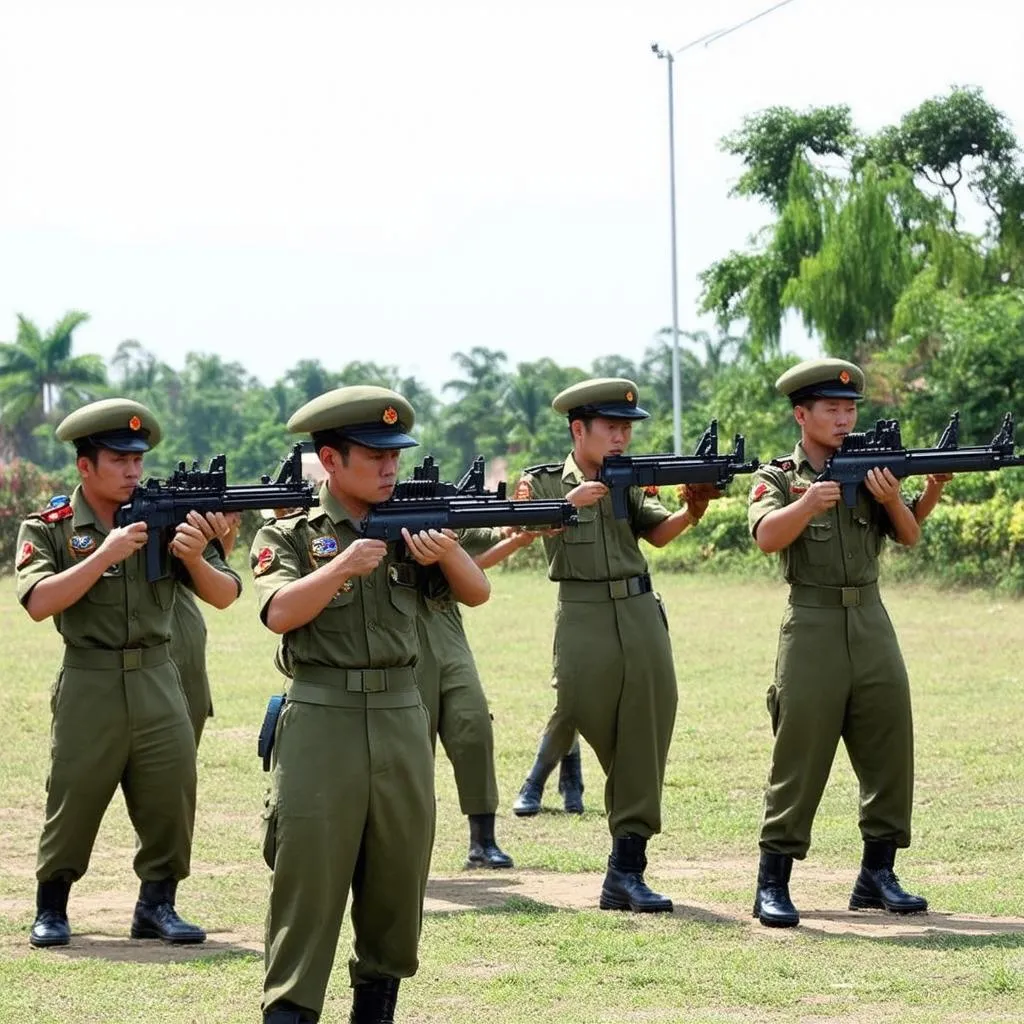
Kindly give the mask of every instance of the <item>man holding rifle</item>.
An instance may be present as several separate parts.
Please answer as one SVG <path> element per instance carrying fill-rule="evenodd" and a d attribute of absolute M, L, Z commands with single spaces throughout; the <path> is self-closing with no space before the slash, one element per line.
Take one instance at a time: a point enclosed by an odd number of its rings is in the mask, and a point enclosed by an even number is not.
<path fill-rule="evenodd" d="M 661 790 L 677 705 L 677 690 L 666 616 L 639 548 L 640 538 L 660 548 L 700 519 L 716 489 L 697 485 L 690 487 L 687 507 L 672 514 L 639 487 L 629 488 L 626 518 L 615 518 L 609 489 L 596 479 L 605 457 L 623 454 L 630 443 L 633 423 L 649 416 L 638 404 L 638 388 L 631 380 L 602 378 L 583 381 L 558 394 L 552 408 L 567 417 L 574 448 L 565 461 L 526 470 L 515 493 L 518 499 L 565 498 L 578 509 L 578 523 L 543 537 L 550 578 L 559 585 L 554 644 L 554 674 L 557 693 L 555 720 L 577 730 L 595 751 L 606 774 L 605 803 L 613 845 L 600 897 L 600 908 L 644 912 L 671 912 L 672 900 L 651 890 L 644 881 L 647 840 L 661 830 Z"/>
<path fill-rule="evenodd" d="M 148 534 L 145 522 L 115 527 L 115 514 L 133 493 L 141 478 L 143 455 L 160 441 L 160 427 L 150 410 L 135 401 L 118 398 L 92 403 L 67 416 L 57 428 L 57 438 L 75 444 L 80 484 L 69 499 L 54 499 L 50 507 L 24 521 L 19 534 L 16 561 L 18 598 L 35 621 L 52 618 L 65 643 L 63 665 L 52 690 L 52 738 L 45 821 L 37 861 L 37 915 L 29 940 L 36 947 L 66 945 L 71 937 L 66 908 L 71 885 L 85 874 L 100 821 L 119 784 L 138 838 L 134 867 L 142 883 L 130 930 L 134 938 L 159 938 L 171 943 L 202 943 L 205 931 L 180 919 L 174 909 L 177 885 L 189 872 L 196 792 L 196 752 L 189 712 L 169 650 L 175 588 L 180 580 L 213 606 L 224 608 L 236 599 L 242 584 L 209 542 L 229 529 L 222 513 L 189 514 L 170 539 L 171 574 L 153 583 L 146 580 L 144 551 Z"/>
<path fill-rule="evenodd" d="M 395 542 L 363 536 L 361 523 L 374 506 L 387 501 L 395 487 L 400 451 L 412 446 L 413 408 L 401 395 L 383 388 L 363 386 L 338 388 L 307 403 L 288 420 L 291 432 L 310 433 L 327 477 L 314 510 L 285 516 L 259 530 L 250 555 L 263 623 L 282 637 L 278 660 L 292 680 L 274 735 L 272 788 L 265 813 L 264 856 L 273 873 L 267 920 L 263 1017 L 266 1024 L 304 1024 L 320 1018 L 347 900 L 352 893 L 354 948 L 349 967 L 354 994 L 350 1020 L 356 1024 L 379 1024 L 393 1021 L 400 979 L 414 974 L 434 825 L 433 757 L 426 714 L 416 685 L 418 565 L 398 559 Z M 437 566 L 454 598 L 469 605 L 483 603 L 490 593 L 486 578 L 452 537 L 438 530 L 402 531 L 401 538 L 417 563 Z"/>
<path fill-rule="evenodd" d="M 753 914 L 767 927 L 793 927 L 800 919 L 789 895 L 792 861 L 807 856 L 814 817 L 841 737 L 860 783 L 860 829 L 863 840 L 862 866 L 850 899 L 850 909 L 878 908 L 897 913 L 925 912 L 927 900 L 905 892 L 893 871 L 896 850 L 910 845 L 913 784 L 913 735 L 909 684 L 898 642 L 878 590 L 878 560 L 885 538 L 912 547 L 920 537 L 919 523 L 937 502 L 946 478 L 930 477 L 915 512 L 902 499 L 899 480 L 888 470 L 869 469 L 852 508 L 841 500 L 841 483 L 817 478 L 854 428 L 865 382 L 861 368 L 840 359 L 803 361 L 778 378 L 776 389 L 789 398 L 802 436 L 791 456 L 775 459 L 757 471 L 748 500 L 749 529 L 761 551 L 778 554 L 791 595 L 780 630 L 775 676 L 766 696 L 774 738 L 760 839 L 760 866 Z"/>

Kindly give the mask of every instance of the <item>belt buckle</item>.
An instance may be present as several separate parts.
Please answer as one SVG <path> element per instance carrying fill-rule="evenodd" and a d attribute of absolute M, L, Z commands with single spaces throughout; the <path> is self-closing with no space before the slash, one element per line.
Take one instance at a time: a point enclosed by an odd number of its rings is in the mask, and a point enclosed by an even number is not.
<path fill-rule="evenodd" d="M 858 607 L 861 603 L 861 592 L 859 587 L 843 587 L 841 590 L 841 604 L 843 608 Z"/>
<path fill-rule="evenodd" d="M 372 693 L 383 692 L 387 690 L 387 674 L 385 670 L 376 670 L 362 671 L 363 688 L 363 692 L 368 693 Z"/>
<path fill-rule="evenodd" d="M 123 671 L 129 671 L 138 670 L 142 668 L 142 648 L 122 649 L 122 655 Z"/>
<path fill-rule="evenodd" d="M 624 599 L 629 597 L 629 585 L 627 580 L 613 580 L 609 581 L 609 589 L 610 597 L 614 600 Z"/>

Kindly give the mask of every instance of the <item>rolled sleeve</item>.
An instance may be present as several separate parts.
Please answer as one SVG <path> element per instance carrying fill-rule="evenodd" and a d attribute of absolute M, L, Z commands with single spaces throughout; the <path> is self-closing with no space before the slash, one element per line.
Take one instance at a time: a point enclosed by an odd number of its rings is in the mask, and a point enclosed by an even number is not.
<path fill-rule="evenodd" d="M 27 519 L 20 526 L 15 553 L 16 579 L 18 601 L 25 607 L 32 591 L 39 582 L 59 572 L 60 568 L 54 548 L 51 532 L 43 523 Z"/>
<path fill-rule="evenodd" d="M 762 519 L 771 512 L 785 507 L 788 503 L 788 484 L 784 475 L 780 479 L 777 475 L 763 468 L 755 473 L 748 499 L 748 526 L 751 537 L 755 537 L 757 528 Z"/>
<path fill-rule="evenodd" d="M 271 599 L 281 588 L 303 576 L 298 553 L 280 529 L 272 525 L 261 527 L 255 537 L 250 552 L 250 565 L 252 569 L 259 613 L 264 624 Z"/>
<path fill-rule="evenodd" d="M 632 509 L 631 524 L 634 534 L 639 536 L 654 528 L 671 516 L 670 511 L 663 506 L 658 497 L 646 494 L 642 488 L 631 488 L 630 503 Z"/>

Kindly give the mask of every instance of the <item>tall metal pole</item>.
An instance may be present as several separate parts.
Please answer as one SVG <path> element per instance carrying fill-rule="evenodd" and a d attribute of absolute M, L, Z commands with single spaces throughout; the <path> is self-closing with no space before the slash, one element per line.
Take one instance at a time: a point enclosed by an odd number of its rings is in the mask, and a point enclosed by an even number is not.
<path fill-rule="evenodd" d="M 660 59 L 667 60 L 668 72 L 668 107 L 670 194 L 671 274 L 672 294 L 672 382 L 674 449 L 676 455 L 682 454 L 681 423 L 681 389 L 680 338 L 678 308 L 678 279 L 674 109 L 674 69 L 675 55 L 702 44 L 706 47 L 793 2 L 793 0 L 778 0 L 772 6 L 734 25 L 708 33 L 689 42 L 673 52 L 655 43 L 651 44 L 651 50 Z"/>
<path fill-rule="evenodd" d="M 668 76 L 668 116 L 669 162 L 670 228 L 672 315 L 672 390 L 673 412 L 673 442 L 675 455 L 682 454 L 681 407 L 681 374 L 679 340 L 677 229 L 674 113 L 674 55 L 654 43 L 651 47 L 657 58 L 667 60 Z"/>

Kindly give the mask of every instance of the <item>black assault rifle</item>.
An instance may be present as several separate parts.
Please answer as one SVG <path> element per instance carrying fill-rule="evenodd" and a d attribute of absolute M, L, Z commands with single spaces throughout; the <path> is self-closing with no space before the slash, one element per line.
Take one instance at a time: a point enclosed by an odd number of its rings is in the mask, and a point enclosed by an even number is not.
<path fill-rule="evenodd" d="M 911 475 L 976 472 L 1024 466 L 1024 456 L 1015 454 L 1014 421 L 1012 413 L 1006 412 L 998 432 L 989 445 L 960 447 L 959 442 L 960 413 L 954 412 L 935 447 L 928 449 L 907 449 L 903 447 L 898 420 L 878 420 L 872 430 L 846 435 L 842 445 L 828 460 L 818 481 L 834 480 L 840 484 L 844 503 L 851 508 L 857 504 L 857 490 L 871 468 L 889 469 L 898 480 Z"/>
<path fill-rule="evenodd" d="M 628 514 L 628 493 L 630 487 L 660 486 L 697 483 L 711 484 L 723 490 L 737 474 L 752 473 L 760 466 L 757 458 L 745 462 L 745 438 L 739 434 L 735 434 L 733 451 L 721 455 L 718 451 L 718 420 L 712 420 L 700 439 L 692 457 L 667 454 L 636 456 L 608 456 L 604 460 L 596 478 L 610 489 L 614 514 L 618 518 L 626 518 Z"/>
<path fill-rule="evenodd" d="M 297 443 L 288 458 L 284 459 L 275 479 L 265 474 L 257 485 L 228 486 L 226 478 L 226 457 L 221 453 L 212 459 L 208 470 L 202 471 L 194 461 L 190 470 L 180 461 L 175 472 L 165 481 L 152 478 L 136 488 L 129 502 L 120 507 L 115 516 L 115 525 L 124 526 L 144 521 L 149 529 L 146 550 L 146 578 L 151 582 L 165 578 L 170 574 L 168 543 L 175 527 L 184 522 L 189 511 L 205 512 L 236 512 L 253 509 L 310 508 L 314 503 L 313 485 L 303 482 L 301 456 L 303 447 Z"/>
<path fill-rule="evenodd" d="M 392 496 L 388 501 L 374 505 L 360 524 L 360 532 L 364 537 L 389 541 L 400 540 L 403 527 L 411 533 L 431 529 L 461 529 L 515 526 L 533 529 L 565 527 L 577 521 L 576 509 L 566 500 L 511 501 L 507 498 L 505 482 L 500 482 L 495 491 L 486 491 L 483 458 L 477 457 L 469 471 L 456 483 L 440 482 L 439 469 L 429 455 L 420 466 L 415 468 L 412 479 L 398 483 Z"/>

